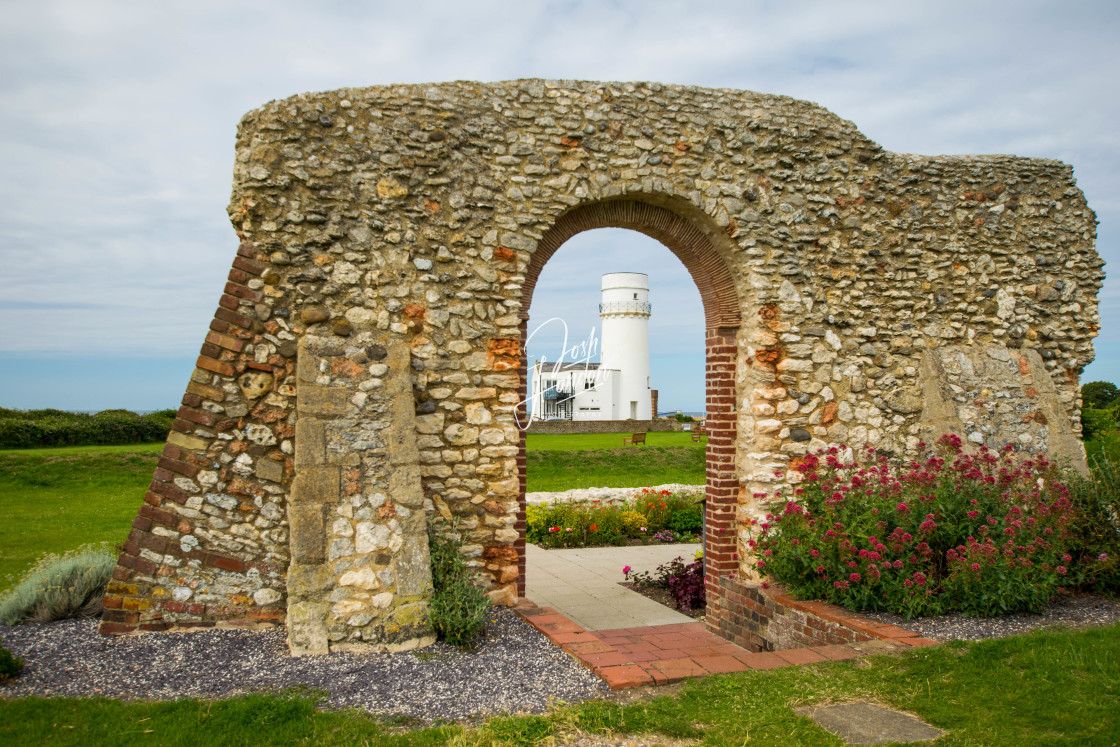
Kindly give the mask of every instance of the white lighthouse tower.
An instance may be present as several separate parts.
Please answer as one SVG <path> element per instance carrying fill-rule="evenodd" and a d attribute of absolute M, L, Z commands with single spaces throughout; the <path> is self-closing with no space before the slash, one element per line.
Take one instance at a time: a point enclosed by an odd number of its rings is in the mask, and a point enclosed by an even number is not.
<path fill-rule="evenodd" d="M 648 276 L 643 273 L 610 273 L 602 276 L 600 314 L 602 321 L 602 343 L 600 368 L 618 370 L 620 374 L 613 398 L 612 419 L 628 419 L 647 420 L 652 418 L 648 321 L 651 315 L 651 306 L 649 302 Z"/>

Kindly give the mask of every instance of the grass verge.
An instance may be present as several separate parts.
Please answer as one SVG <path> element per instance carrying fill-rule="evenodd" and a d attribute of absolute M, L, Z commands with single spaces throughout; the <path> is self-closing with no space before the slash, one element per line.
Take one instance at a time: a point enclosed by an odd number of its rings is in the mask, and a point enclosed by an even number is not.
<path fill-rule="evenodd" d="M 130 446 L 99 446 L 0 451 L 0 513 L 5 519 L 0 525 L 0 590 L 6 589 L 44 553 L 64 552 L 85 544 L 106 542 L 114 544 L 125 541 L 164 444 L 142 444 Z"/>
<path fill-rule="evenodd" d="M 1120 740 L 1120 625 L 1074 632 L 1055 630 L 978 643 L 956 643 L 858 662 L 836 662 L 710 677 L 686 682 L 677 693 L 631 702 L 596 701 L 557 709 L 548 715 L 495 718 L 477 727 L 446 726 L 401 732 L 392 727 L 408 726 L 407 720 L 378 721 L 363 714 L 315 711 L 315 693 L 298 691 L 275 695 L 252 695 L 221 701 L 182 700 L 164 703 L 125 703 L 101 699 L 21 699 L 0 701 L 0 741 L 11 744 L 104 745 L 290 745 L 313 744 L 428 745 L 539 744 L 563 735 L 586 733 L 617 735 L 653 734 L 711 745 L 771 744 L 794 745 L 842 745 L 841 741 L 792 711 L 797 707 L 863 699 L 911 712 L 947 732 L 935 745 L 1107 745 Z"/>

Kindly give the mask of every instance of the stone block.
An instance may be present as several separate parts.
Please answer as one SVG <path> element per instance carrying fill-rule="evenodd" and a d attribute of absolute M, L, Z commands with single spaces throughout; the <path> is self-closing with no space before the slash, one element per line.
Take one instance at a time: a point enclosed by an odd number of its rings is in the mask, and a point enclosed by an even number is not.
<path fill-rule="evenodd" d="M 290 597 L 308 596 L 323 593 L 333 588 L 335 577 L 329 566 L 322 564 L 307 564 L 293 562 L 289 567 L 287 577 L 287 589 Z"/>
<path fill-rule="evenodd" d="M 326 655 L 329 651 L 329 646 L 326 623 L 326 604 L 315 602 L 289 602 L 287 620 L 289 650 L 293 656 L 316 655 Z"/>
<path fill-rule="evenodd" d="M 430 553 L 426 534 L 417 534 L 406 538 L 395 562 L 397 581 L 397 590 L 400 595 L 409 596 L 432 593 L 432 582 L 430 566 Z M 423 527 L 418 528 L 423 532 Z"/>
<path fill-rule="evenodd" d="M 389 493 L 395 502 L 409 508 L 419 508 L 423 503 L 424 497 L 421 480 L 420 467 L 415 463 L 395 466 L 389 473 Z"/>
<path fill-rule="evenodd" d="M 340 473 L 339 468 L 331 466 L 325 467 L 305 467 L 298 470 L 293 482 L 291 494 L 291 504 L 301 504 L 312 503 L 319 504 L 336 502 L 340 494 Z"/>
<path fill-rule="evenodd" d="M 302 383 L 297 386 L 297 410 L 301 416 L 308 415 L 326 417 L 338 417 L 346 414 L 350 398 L 353 393 L 349 389 L 323 386 Z"/>
<path fill-rule="evenodd" d="M 326 452 L 325 427 L 324 422 L 316 418 L 304 416 L 298 419 L 295 426 L 295 466 L 297 470 L 307 467 L 324 465 L 327 461 Z"/>
<path fill-rule="evenodd" d="M 166 440 L 170 443 L 185 449 L 197 451 L 205 450 L 209 445 L 209 440 L 172 430 Z"/>
<path fill-rule="evenodd" d="M 290 553 L 293 563 L 306 564 L 319 564 L 325 560 L 326 521 L 324 516 L 325 510 L 320 504 L 291 504 L 288 508 Z"/>
<path fill-rule="evenodd" d="M 283 481 L 284 471 L 284 465 L 280 462 L 265 458 L 257 459 L 255 467 L 255 472 L 256 476 L 264 480 L 279 483 Z"/>
<path fill-rule="evenodd" d="M 390 410 L 390 425 L 383 434 L 386 440 L 390 464 L 396 465 L 416 463 L 419 459 L 414 401 L 410 392 L 393 395 Z"/>

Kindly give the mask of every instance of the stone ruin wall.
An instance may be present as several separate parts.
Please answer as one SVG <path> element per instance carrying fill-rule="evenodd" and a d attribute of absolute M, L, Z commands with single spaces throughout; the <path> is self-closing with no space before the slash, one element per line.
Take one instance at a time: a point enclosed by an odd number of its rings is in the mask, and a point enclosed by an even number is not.
<path fill-rule="evenodd" d="M 174 426 L 106 596 L 105 633 L 287 622 L 293 652 L 417 646 L 431 639 L 426 626 L 428 516 L 456 522 L 468 561 L 488 579 L 495 602 L 512 603 L 523 586 L 525 360 L 522 348 L 532 287 L 548 255 L 571 233 L 605 224 L 633 228 L 660 239 L 681 257 L 699 286 L 707 320 L 710 447 L 708 500 L 710 618 L 719 620 L 719 578 L 747 567 L 746 522 L 765 508 L 754 494 L 778 487 L 793 459 L 826 445 L 868 445 L 915 457 L 921 440 L 949 430 L 994 447 L 1009 442 L 1085 464 L 1079 441 L 1078 374 L 1092 358 L 1102 263 L 1094 248 L 1095 218 L 1064 163 L 1006 156 L 927 157 L 887 153 L 845 121 L 810 103 L 748 92 L 643 84 L 529 81 L 351 88 L 273 102 L 245 116 L 239 128 L 230 218 L 242 241 Z"/>

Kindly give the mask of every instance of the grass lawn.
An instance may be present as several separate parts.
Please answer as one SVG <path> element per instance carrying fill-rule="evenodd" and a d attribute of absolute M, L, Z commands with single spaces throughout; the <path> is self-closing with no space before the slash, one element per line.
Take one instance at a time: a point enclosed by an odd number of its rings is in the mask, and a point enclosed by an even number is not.
<path fill-rule="evenodd" d="M 603 434 L 527 434 L 527 488 L 528 492 L 565 490 L 592 487 L 639 487 L 669 483 L 700 484 L 705 483 L 705 454 L 706 438 L 701 442 L 692 442 L 690 432 L 649 432 L 646 446 L 623 445 L 622 439 L 630 432 Z"/>
<path fill-rule="evenodd" d="M 700 442 L 691 442 L 691 432 L 647 432 L 647 445 L 623 445 L 623 438 L 631 436 L 631 432 L 619 433 L 587 434 L 527 434 L 526 446 L 529 451 L 590 451 L 621 450 L 640 451 L 653 447 L 681 447 L 702 451 L 707 443 L 707 436 Z"/>
<path fill-rule="evenodd" d="M 608 735 L 647 735 L 693 740 L 702 745 L 841 745 L 841 741 L 792 711 L 796 707 L 862 699 L 909 711 L 948 733 L 932 745 L 1110 745 L 1120 740 L 1120 625 L 1077 632 L 1050 631 L 972 644 L 951 644 L 857 662 L 835 662 L 709 677 L 685 682 L 677 692 L 627 703 L 599 701 L 555 709 L 550 715 L 495 718 L 473 728 L 454 725 L 401 731 L 407 720 L 380 721 L 360 713 L 315 711 L 315 693 L 259 694 L 221 701 L 183 700 L 159 703 L 129 703 L 100 699 L 0 699 L 0 741 L 7 744 L 126 745 L 438 745 L 538 744 L 554 738 L 585 733 Z"/>
<path fill-rule="evenodd" d="M 151 477 L 163 443 L 126 446 L 102 446 L 9 450 L 0 451 L 0 514 L 5 518 L 0 524 L 0 590 L 10 587 L 9 576 L 21 574 L 45 553 L 67 551 L 88 543 L 119 543 L 125 540 Z"/>

